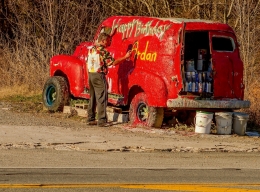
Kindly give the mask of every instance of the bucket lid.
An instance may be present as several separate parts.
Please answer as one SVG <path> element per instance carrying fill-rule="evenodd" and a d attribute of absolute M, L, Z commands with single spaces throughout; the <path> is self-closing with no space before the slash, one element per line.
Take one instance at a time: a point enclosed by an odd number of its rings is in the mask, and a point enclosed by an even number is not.
<path fill-rule="evenodd" d="M 202 113 L 209 114 L 213 114 L 213 112 L 201 111 L 196 111 L 196 113 Z"/>
<path fill-rule="evenodd" d="M 233 112 L 217 112 L 216 111 L 215 116 L 231 116 L 232 118 Z"/>
<path fill-rule="evenodd" d="M 235 117 L 248 118 L 249 118 L 249 114 L 240 112 L 234 112 L 233 115 Z"/>

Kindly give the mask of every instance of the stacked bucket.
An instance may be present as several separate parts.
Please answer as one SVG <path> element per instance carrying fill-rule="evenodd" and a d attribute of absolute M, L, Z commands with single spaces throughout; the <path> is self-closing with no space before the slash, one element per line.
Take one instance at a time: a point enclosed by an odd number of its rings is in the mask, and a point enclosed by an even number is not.
<path fill-rule="evenodd" d="M 239 112 L 216 112 L 215 115 L 217 134 L 222 135 L 230 135 L 233 127 L 233 132 L 238 135 L 245 135 L 247 124 L 248 118 L 249 120 L 249 115 L 245 113 Z M 213 117 L 214 113 L 208 112 L 198 111 L 196 112 L 195 125 L 195 132 L 198 133 L 202 133 L 209 134 L 210 132 L 211 124 Z"/>

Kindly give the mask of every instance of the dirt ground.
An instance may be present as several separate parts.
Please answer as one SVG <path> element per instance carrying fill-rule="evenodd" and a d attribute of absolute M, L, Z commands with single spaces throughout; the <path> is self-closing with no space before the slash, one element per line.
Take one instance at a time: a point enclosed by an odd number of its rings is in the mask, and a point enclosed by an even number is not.
<path fill-rule="evenodd" d="M 103 151 L 134 152 L 141 152 L 145 151 L 153 152 L 157 151 L 174 152 L 202 152 L 206 151 L 229 152 L 260 152 L 260 138 L 258 134 L 251 132 L 244 136 L 239 136 L 235 134 L 228 135 L 206 134 L 197 134 L 189 129 L 178 129 L 169 127 L 165 127 L 161 129 L 157 129 L 137 127 L 132 127 L 128 124 L 115 124 L 109 127 L 103 128 L 87 125 L 84 118 L 67 114 L 59 113 L 51 113 L 43 111 L 40 103 L 36 106 L 32 105 L 25 108 L 22 103 L 16 103 L 0 102 L 0 149 L 43 149 L 66 150 L 89 151 Z"/>

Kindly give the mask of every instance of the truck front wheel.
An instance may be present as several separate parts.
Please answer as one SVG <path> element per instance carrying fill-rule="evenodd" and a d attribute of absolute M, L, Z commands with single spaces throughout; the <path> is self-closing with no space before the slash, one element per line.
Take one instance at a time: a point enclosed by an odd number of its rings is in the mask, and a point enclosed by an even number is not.
<path fill-rule="evenodd" d="M 46 81 L 46 82 L 44 86 L 43 93 L 43 105 L 50 111 L 62 111 L 64 106 L 65 105 L 69 103 L 69 95 L 68 84 L 65 78 L 61 76 L 55 76 L 50 78 Z"/>
<path fill-rule="evenodd" d="M 151 127 L 157 127 L 157 128 L 161 127 L 163 121 L 164 109 L 161 107 L 154 107 L 148 106 L 146 95 L 146 94 L 142 92 L 143 93 L 138 93 L 133 99 L 131 102 L 129 112 L 130 123 L 134 125 L 141 125 Z"/>

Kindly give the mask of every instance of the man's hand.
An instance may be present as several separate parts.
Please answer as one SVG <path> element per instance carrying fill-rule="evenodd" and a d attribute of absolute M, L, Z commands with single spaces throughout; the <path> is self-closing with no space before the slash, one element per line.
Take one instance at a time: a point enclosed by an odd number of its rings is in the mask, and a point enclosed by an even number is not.
<path fill-rule="evenodd" d="M 124 57 L 126 58 L 124 59 L 127 59 L 131 56 L 132 50 L 129 50 Z"/>
<path fill-rule="evenodd" d="M 130 58 L 132 52 L 130 49 L 126 54 L 125 56 L 115 60 L 111 65 L 115 65 L 114 66 L 125 60 Z"/>

